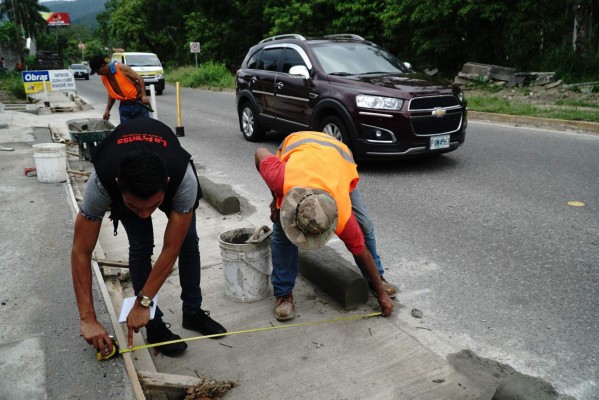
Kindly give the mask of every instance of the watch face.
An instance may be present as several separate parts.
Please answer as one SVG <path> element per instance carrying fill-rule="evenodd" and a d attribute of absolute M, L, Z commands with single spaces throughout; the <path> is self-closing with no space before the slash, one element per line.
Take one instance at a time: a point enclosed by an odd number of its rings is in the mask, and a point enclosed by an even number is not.
<path fill-rule="evenodd" d="M 138 296 L 137 296 L 141 306 L 146 307 L 146 308 L 151 306 L 153 302 L 151 301 L 153 300 L 148 297 L 143 295 L 144 294 L 139 293 Z"/>

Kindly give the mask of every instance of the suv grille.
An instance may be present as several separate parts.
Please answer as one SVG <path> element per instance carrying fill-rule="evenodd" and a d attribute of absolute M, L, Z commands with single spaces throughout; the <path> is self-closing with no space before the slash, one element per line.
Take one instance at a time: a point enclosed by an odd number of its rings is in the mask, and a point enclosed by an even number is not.
<path fill-rule="evenodd" d="M 432 110 L 438 107 L 446 108 L 451 107 L 455 107 L 459 106 L 458 100 L 455 96 L 449 95 L 443 96 L 421 97 L 412 99 L 409 104 L 409 111 L 415 111 Z"/>
<path fill-rule="evenodd" d="M 461 125 L 462 115 L 460 111 L 457 112 L 449 113 L 442 117 L 432 116 L 433 115 L 423 116 L 412 116 L 411 121 L 415 135 L 422 136 L 451 133 L 457 131 Z"/>

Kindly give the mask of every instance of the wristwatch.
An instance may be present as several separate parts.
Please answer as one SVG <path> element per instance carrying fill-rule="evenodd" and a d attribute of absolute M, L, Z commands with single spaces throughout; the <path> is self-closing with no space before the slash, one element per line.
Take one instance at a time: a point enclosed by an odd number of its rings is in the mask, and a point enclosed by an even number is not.
<path fill-rule="evenodd" d="M 152 299 L 146 296 L 140 291 L 137 296 L 137 300 L 138 299 L 141 306 L 145 308 L 147 308 L 153 306 L 153 302 Z"/>

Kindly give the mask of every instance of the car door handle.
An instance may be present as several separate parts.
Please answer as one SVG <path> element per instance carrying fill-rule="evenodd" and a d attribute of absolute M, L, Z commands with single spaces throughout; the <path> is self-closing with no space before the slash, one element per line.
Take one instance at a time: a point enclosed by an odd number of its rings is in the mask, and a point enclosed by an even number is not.
<path fill-rule="evenodd" d="M 284 87 L 284 83 L 280 82 L 279 82 L 275 84 L 275 87 L 279 90 L 280 90 Z"/>

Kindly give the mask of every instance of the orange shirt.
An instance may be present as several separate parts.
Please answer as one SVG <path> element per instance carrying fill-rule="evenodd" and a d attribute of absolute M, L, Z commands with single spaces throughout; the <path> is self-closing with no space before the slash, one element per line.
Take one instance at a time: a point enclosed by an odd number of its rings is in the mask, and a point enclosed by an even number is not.
<path fill-rule="evenodd" d="M 114 63 L 116 71 L 113 75 L 114 79 L 112 82 L 116 81 L 122 95 L 115 91 L 111 83 L 111 80 L 107 76 L 101 75 L 102 80 L 111 98 L 121 101 L 135 101 L 138 97 L 138 87 L 121 71 L 117 62 Z"/>

